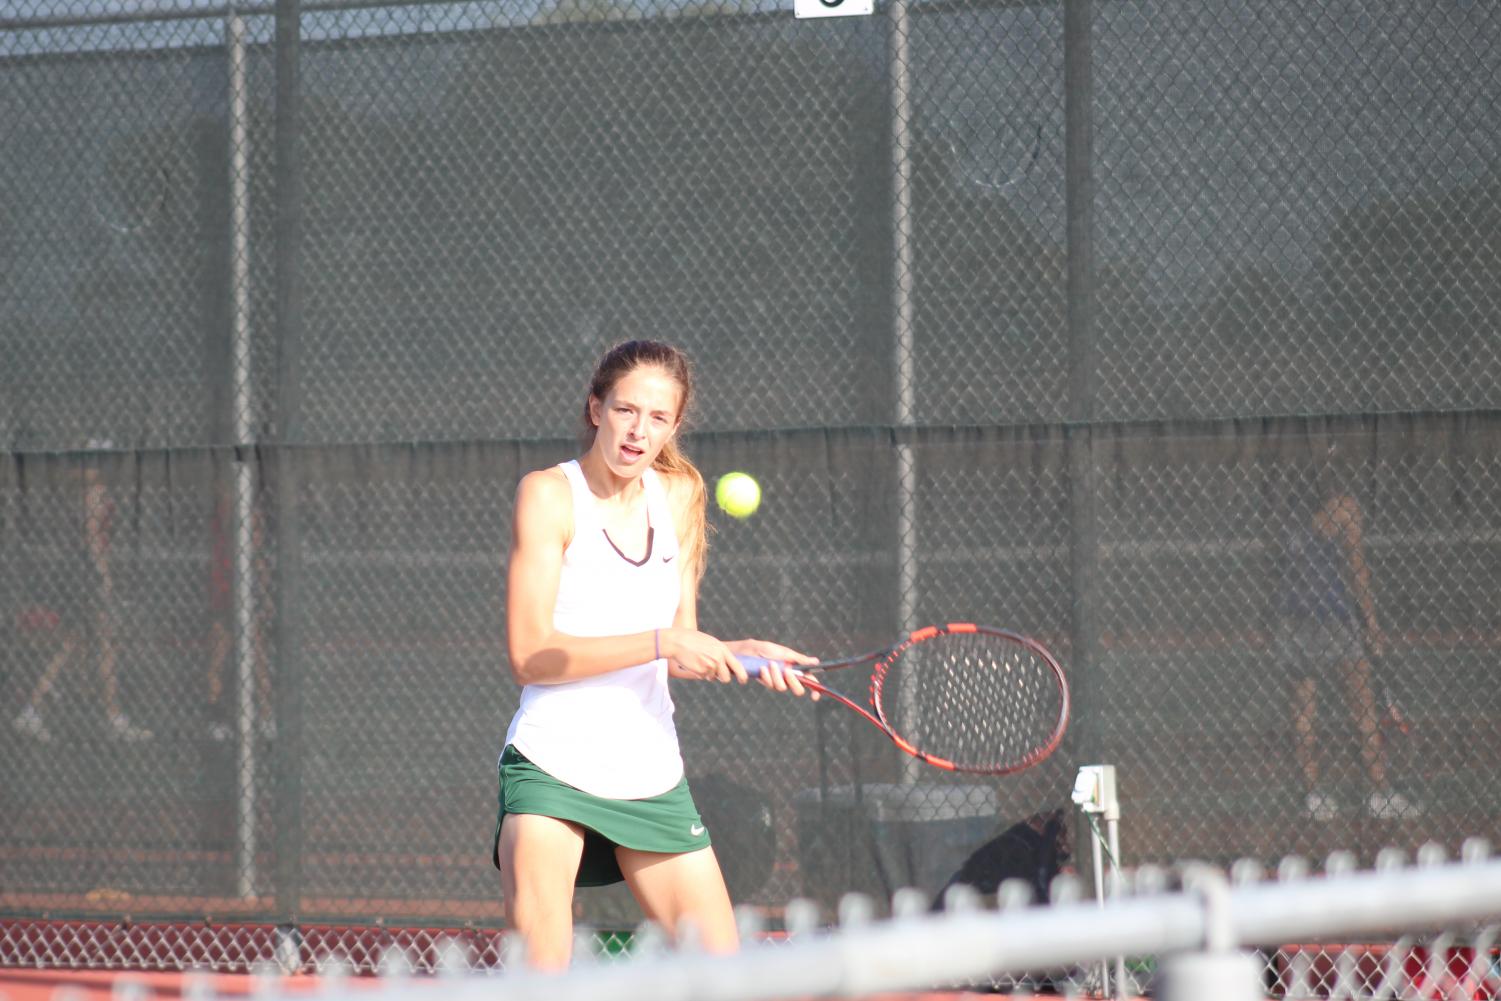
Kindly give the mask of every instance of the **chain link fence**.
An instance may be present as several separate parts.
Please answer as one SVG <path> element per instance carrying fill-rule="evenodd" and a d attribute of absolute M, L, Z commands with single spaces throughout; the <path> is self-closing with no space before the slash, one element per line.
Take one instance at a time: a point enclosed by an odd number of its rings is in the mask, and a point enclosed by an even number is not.
<path fill-rule="evenodd" d="M 607 345 L 635 335 L 678 342 L 698 363 L 690 451 L 708 476 L 750 470 L 764 489 L 761 511 L 743 522 L 716 513 L 701 617 L 719 635 L 768 635 L 824 656 L 877 647 L 930 620 L 985 621 L 1042 637 L 1070 670 L 1078 712 L 1063 750 L 1027 774 L 985 783 L 909 769 L 878 734 L 840 710 L 705 684 L 674 691 L 688 771 L 735 897 L 775 920 L 794 895 L 832 909 L 844 891 L 939 890 L 973 852 L 1037 873 L 1076 863 L 1069 789 L 1079 764 L 1118 766 L 1128 861 L 1318 854 L 1501 834 L 1492 770 L 1501 748 L 1501 705 L 1491 679 L 1501 638 L 1501 285 L 1501 12 L 1485 2 L 897 2 L 870 16 L 801 22 L 776 2 L 152 3 L 40 0 L 0 12 L 0 508 L 4 621 L 0 913 L 33 928 L 60 918 L 283 926 L 500 927 L 504 915 L 489 860 L 497 746 L 517 696 L 504 660 L 504 569 L 513 487 L 525 471 L 570 457 L 587 372 Z M 581 894 L 582 921 L 628 929 L 637 911 L 620 889 Z"/>

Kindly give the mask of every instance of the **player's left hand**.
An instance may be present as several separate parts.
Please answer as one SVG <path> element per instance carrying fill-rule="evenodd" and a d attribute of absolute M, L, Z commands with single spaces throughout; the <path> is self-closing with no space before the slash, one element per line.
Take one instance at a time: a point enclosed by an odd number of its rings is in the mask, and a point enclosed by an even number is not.
<path fill-rule="evenodd" d="M 771 662 L 760 672 L 758 680 L 763 686 L 779 692 L 789 692 L 796 696 L 809 695 L 815 701 L 819 699 L 819 693 L 808 688 L 801 683 L 798 668 L 814 667 L 819 663 L 818 659 L 774 642 L 756 639 L 744 639 L 726 643 L 732 653 L 761 657 Z"/>

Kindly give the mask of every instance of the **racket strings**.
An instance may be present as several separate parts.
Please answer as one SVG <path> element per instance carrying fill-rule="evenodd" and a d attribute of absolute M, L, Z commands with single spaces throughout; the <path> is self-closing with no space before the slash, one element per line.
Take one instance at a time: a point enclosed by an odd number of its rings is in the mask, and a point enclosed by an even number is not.
<path fill-rule="evenodd" d="M 880 686 L 880 709 L 888 726 L 920 751 L 947 760 L 960 767 L 979 770 L 993 769 L 1020 761 L 1048 743 L 1060 721 L 1063 698 L 1058 675 L 1045 657 L 1022 644 L 994 634 L 944 634 L 906 649 L 888 665 Z"/>

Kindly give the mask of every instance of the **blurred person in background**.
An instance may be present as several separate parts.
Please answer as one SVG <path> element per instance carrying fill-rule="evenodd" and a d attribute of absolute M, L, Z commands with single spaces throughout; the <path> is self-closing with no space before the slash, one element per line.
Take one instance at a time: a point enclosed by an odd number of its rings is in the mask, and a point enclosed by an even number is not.
<path fill-rule="evenodd" d="M 47 724 L 44 703 L 70 665 L 84 662 L 91 650 L 95 655 L 106 733 L 114 739 L 129 742 L 150 740 L 154 733 L 132 721 L 121 708 L 117 673 L 118 617 L 110 559 L 115 504 L 99 469 L 90 456 L 82 459 L 80 525 L 76 534 L 70 532 L 65 541 L 69 546 L 67 564 L 82 571 L 73 613 L 61 612 L 45 604 L 34 604 L 22 610 L 17 624 L 21 634 L 39 646 L 56 647 L 13 724 L 18 731 L 41 742 L 50 743 L 55 736 Z M 108 451 L 114 447 L 108 439 L 90 439 L 85 447 L 92 452 Z"/>
<path fill-rule="evenodd" d="M 1372 659 L 1383 654 L 1387 642 L 1378 621 L 1364 539 L 1363 511 L 1353 494 L 1339 489 L 1293 499 L 1289 532 L 1281 556 L 1276 658 L 1292 676 L 1292 711 L 1295 753 L 1304 784 L 1306 813 L 1314 820 L 1331 821 L 1339 814 L 1339 796 L 1321 784 L 1320 736 L 1316 729 L 1320 676 L 1328 673 L 1309 671 L 1310 659 L 1331 663 L 1341 684 L 1368 782 L 1363 807 L 1376 819 L 1394 819 L 1416 812 L 1416 805 L 1390 787 L 1372 677 Z"/>

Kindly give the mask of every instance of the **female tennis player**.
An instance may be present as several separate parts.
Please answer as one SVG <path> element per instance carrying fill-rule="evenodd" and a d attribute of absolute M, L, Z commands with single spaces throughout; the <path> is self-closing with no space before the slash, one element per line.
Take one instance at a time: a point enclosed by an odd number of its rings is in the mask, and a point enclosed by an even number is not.
<path fill-rule="evenodd" d="M 508 571 L 507 625 L 511 669 L 523 692 L 499 761 L 500 803 L 491 861 L 499 868 L 511 926 L 524 938 L 528 963 L 535 969 L 560 969 L 571 959 L 573 888 L 625 881 L 647 916 L 675 935 L 691 925 L 705 950 L 728 953 L 739 946 L 731 904 L 706 830 L 689 793 L 674 726 L 668 677 L 745 683 L 748 678 L 735 653 L 763 656 L 778 662 L 758 678 L 768 688 L 804 695 L 803 685 L 783 665 L 817 662 L 795 650 L 763 640 L 722 641 L 697 629 L 696 596 L 705 554 L 705 489 L 701 475 L 674 443 L 692 395 L 689 365 L 681 351 L 655 341 L 630 341 L 608 351 L 592 377 L 584 406 L 586 451 L 579 459 L 527 474 L 518 486 Z"/>

